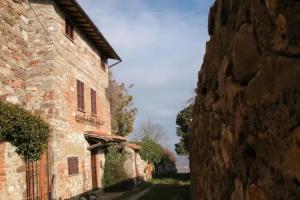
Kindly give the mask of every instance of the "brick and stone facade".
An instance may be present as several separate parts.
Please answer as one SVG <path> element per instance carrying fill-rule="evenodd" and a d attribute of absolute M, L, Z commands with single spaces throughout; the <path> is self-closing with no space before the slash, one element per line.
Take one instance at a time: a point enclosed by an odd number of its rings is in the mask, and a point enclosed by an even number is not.
<path fill-rule="evenodd" d="M 86 33 L 80 29 L 64 9 L 55 1 L 1 0 L 0 5 L 0 99 L 19 104 L 41 117 L 51 125 L 51 135 L 48 147 L 49 153 L 48 161 L 51 167 L 52 195 L 54 199 L 69 198 L 92 190 L 91 151 L 87 149 L 93 142 L 87 140 L 85 134 L 88 130 L 106 135 L 111 134 L 109 101 L 104 90 L 108 87 L 108 74 L 107 63 L 105 70 L 101 66 L 101 59 L 109 58 L 90 38 Z M 25 163 L 14 151 L 14 147 L 4 141 L 0 141 L 0 199 L 23 199 L 26 194 L 25 169 Z M 96 150 L 97 182 L 97 187 L 101 187 L 101 178 L 105 161 L 104 150 Z M 84 112 L 77 110 L 77 80 L 84 82 Z M 68 171 L 68 157 L 78 157 L 78 174 L 69 176 Z M 74 26 L 74 39 L 72 40 L 65 35 L 65 17 L 69 17 Z M 91 112 L 91 88 L 96 92 L 97 115 L 93 116 Z"/>

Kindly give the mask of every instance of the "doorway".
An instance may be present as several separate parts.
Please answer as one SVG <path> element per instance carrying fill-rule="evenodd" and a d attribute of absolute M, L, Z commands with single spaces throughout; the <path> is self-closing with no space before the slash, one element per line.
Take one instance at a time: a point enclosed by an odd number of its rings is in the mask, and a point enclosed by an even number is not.
<path fill-rule="evenodd" d="M 98 184 L 97 169 L 97 152 L 95 151 L 91 151 L 91 164 L 92 180 L 92 187 L 93 189 L 97 189 L 98 188 Z"/>
<path fill-rule="evenodd" d="M 34 200 L 38 199 L 43 200 L 51 200 L 51 186 L 53 181 L 51 180 L 50 179 L 50 166 L 48 160 L 48 152 L 44 152 L 41 156 L 40 160 L 36 161 L 26 161 L 26 200 Z"/>

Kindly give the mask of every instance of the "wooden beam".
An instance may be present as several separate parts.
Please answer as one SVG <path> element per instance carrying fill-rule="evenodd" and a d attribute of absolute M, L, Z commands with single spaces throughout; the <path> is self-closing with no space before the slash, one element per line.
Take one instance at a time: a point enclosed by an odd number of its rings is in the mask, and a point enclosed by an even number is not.
<path fill-rule="evenodd" d="M 88 150 L 91 150 L 102 146 L 106 146 L 105 145 L 103 142 L 99 142 L 93 145 L 89 145 L 91 146 L 87 147 Z"/>

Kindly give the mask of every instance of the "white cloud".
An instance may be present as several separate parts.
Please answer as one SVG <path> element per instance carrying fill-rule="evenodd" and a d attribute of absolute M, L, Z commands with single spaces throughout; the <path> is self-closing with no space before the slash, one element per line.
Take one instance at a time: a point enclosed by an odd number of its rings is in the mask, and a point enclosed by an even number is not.
<path fill-rule="evenodd" d="M 166 125 L 166 129 L 174 142 L 178 140 L 175 136 L 175 123 L 176 113 L 182 109 L 188 99 L 192 96 L 197 80 L 197 75 L 201 65 L 205 48 L 205 43 L 208 39 L 207 32 L 207 13 L 203 15 L 203 9 L 206 11 L 211 0 L 194 0 L 198 6 L 189 11 L 164 8 L 152 8 L 147 0 L 88 0 L 90 1 L 79 0 L 79 2 L 84 8 L 105 36 L 122 58 L 124 62 L 114 68 L 113 71 L 118 80 L 123 82 L 136 84 L 131 91 L 135 98 L 136 104 L 139 110 L 137 124 L 143 119 L 152 118 L 161 123 Z M 182 1 L 173 1 L 178 3 Z"/>

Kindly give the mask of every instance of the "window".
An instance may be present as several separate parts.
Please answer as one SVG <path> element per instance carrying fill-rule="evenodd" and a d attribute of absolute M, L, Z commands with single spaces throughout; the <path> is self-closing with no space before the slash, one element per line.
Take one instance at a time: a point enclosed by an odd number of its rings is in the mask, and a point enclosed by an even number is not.
<path fill-rule="evenodd" d="M 106 68 L 106 63 L 107 63 L 106 59 L 102 58 L 101 59 L 101 66 L 104 71 Z"/>
<path fill-rule="evenodd" d="M 79 169 L 78 162 L 79 164 L 78 159 L 78 157 L 69 157 L 67 161 L 68 161 L 68 174 L 71 175 L 75 175 L 79 173 Z"/>
<path fill-rule="evenodd" d="M 85 107 L 84 102 L 84 83 L 78 80 L 77 81 L 77 107 L 79 111 L 84 111 Z"/>
<path fill-rule="evenodd" d="M 74 26 L 66 17 L 65 19 L 65 33 L 67 37 L 68 37 L 72 40 L 74 40 Z"/>
<path fill-rule="evenodd" d="M 92 115 L 96 116 L 97 114 L 96 98 L 96 91 L 92 89 L 91 90 L 91 111 Z"/>

